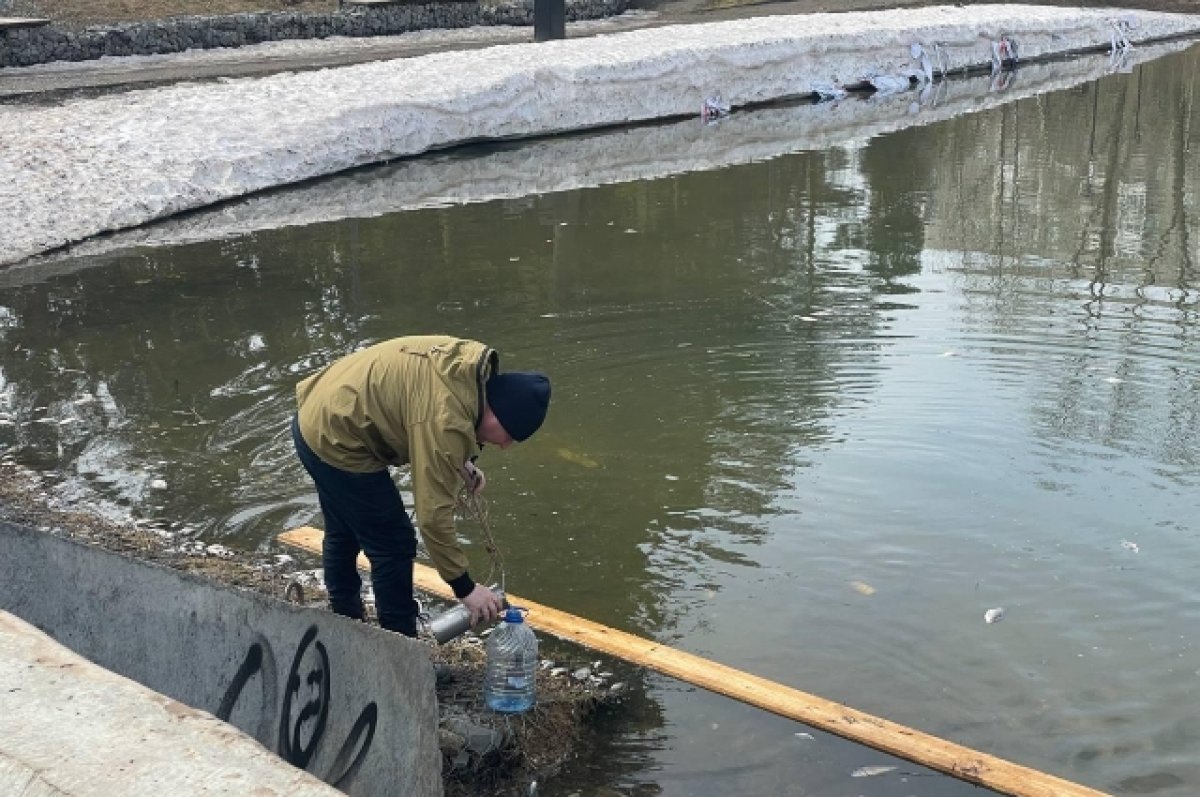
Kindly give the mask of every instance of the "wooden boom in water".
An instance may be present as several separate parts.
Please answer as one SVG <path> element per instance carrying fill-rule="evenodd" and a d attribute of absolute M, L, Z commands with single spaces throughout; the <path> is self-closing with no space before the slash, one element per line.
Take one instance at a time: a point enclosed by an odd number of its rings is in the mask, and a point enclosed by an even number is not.
<path fill-rule="evenodd" d="M 507 596 L 509 602 L 529 609 L 526 622 L 539 630 L 661 673 L 946 774 L 1011 797 L 1106 797 L 1102 792 L 953 743 L 922 732 L 653 641 L 620 631 L 511 594 Z M 324 532 L 311 527 L 302 527 L 279 535 L 281 543 L 319 554 Z M 414 586 L 424 591 L 453 600 L 453 592 L 430 567 L 414 563 Z M 364 570 L 370 570 L 369 562 L 360 554 L 357 565 Z"/>

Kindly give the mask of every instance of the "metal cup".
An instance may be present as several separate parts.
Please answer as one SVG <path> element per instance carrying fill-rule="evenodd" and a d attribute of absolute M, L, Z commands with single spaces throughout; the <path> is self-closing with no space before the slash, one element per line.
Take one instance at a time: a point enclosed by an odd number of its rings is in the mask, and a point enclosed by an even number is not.
<path fill-rule="evenodd" d="M 431 618 L 427 626 L 430 633 L 439 644 L 444 644 L 458 637 L 471 628 L 470 610 L 461 603 L 432 618 Z M 494 585 L 490 588 L 499 595 L 504 607 L 509 608 L 505 593 Z"/>

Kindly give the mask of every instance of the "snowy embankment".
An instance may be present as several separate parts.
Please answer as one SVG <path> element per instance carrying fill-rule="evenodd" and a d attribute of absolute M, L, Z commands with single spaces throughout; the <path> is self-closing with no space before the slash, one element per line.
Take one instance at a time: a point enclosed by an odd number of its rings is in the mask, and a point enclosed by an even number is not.
<path fill-rule="evenodd" d="M 514 44 L 296 74 L 160 88 L 71 102 L 55 107 L 11 107 L 0 120 L 0 264 L 9 263 L 106 231 L 132 227 L 185 210 L 362 165 L 478 139 L 524 137 L 645 120 L 697 114 L 705 98 L 718 94 L 734 107 L 805 95 L 858 84 L 875 75 L 917 76 L 923 68 L 913 45 L 920 45 L 934 73 L 986 66 L 1011 42 L 1022 62 L 1108 46 L 1122 34 L 1134 43 L 1200 32 L 1200 16 L 1007 5 L 775 17 L 657 28 L 537 44 Z"/>
<path fill-rule="evenodd" d="M 927 90 L 817 104 L 784 104 L 735 115 L 706 126 L 694 118 L 656 125 L 632 126 L 593 135 L 555 136 L 465 157 L 430 156 L 403 160 L 385 168 L 343 174 L 282 190 L 263 192 L 215 207 L 85 241 L 60 252 L 0 270 L 0 289 L 83 268 L 104 265 L 107 256 L 144 246 L 173 246 L 228 238 L 279 228 L 320 224 L 347 218 L 365 218 L 424 208 L 516 198 L 716 169 L 775 158 L 802 150 L 822 150 L 875 136 L 982 111 L 1042 93 L 1064 90 L 1105 76 L 1193 46 L 1193 41 L 1178 41 L 1138 47 L 1119 61 L 1100 54 L 1025 66 L 1018 75 L 954 77 Z"/>

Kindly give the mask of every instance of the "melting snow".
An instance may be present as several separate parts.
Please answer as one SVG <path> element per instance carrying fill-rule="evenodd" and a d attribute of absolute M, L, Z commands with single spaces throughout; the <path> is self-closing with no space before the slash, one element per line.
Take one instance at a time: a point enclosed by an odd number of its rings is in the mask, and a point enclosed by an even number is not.
<path fill-rule="evenodd" d="M 647 29 L 536 44 L 511 44 L 300 73 L 199 84 L 184 84 L 70 102 L 56 107 L 14 106 L 0 116 L 0 202 L 0 264 L 8 263 L 103 232 L 137 226 L 158 218 L 276 186 L 477 139 L 525 137 L 674 116 L 696 116 L 704 98 L 716 92 L 732 107 L 815 93 L 817 86 L 859 84 L 870 76 L 910 70 L 913 43 L 937 44 L 946 70 L 988 65 L 1001 31 L 1016 43 L 1022 60 L 1110 45 L 1114 11 L 1010 5 L 909 9 L 875 12 L 772 17 Z M 1200 16 L 1121 11 L 1133 43 L 1200 31 Z"/>

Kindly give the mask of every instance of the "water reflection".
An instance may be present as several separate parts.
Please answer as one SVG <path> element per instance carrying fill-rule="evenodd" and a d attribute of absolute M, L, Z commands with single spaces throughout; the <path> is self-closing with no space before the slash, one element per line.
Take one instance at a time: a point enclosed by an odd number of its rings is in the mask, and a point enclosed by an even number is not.
<path fill-rule="evenodd" d="M 487 453 L 492 509 L 516 592 L 1101 788 L 1183 796 L 1200 787 L 1194 754 L 1200 730 L 1191 714 L 1200 666 L 1192 637 L 1200 609 L 1194 595 L 1197 372 L 1194 273 L 1197 175 L 1194 79 L 1200 54 L 1193 50 L 1099 82 L 838 146 L 714 169 L 524 197 L 328 221 L 170 247 L 114 250 L 67 264 L 54 276 L 12 271 L 0 293 L 0 444 L 34 466 L 61 473 L 63 493 L 189 524 L 194 534 L 268 548 L 279 529 L 314 518 L 317 508 L 285 442 L 294 382 L 314 368 L 361 345 L 406 331 L 455 331 L 499 346 L 509 368 L 546 367 L 556 378 L 556 404 L 544 433 L 509 455 Z M 807 760 L 826 775 L 797 772 L 791 726 L 653 680 L 624 740 L 646 740 L 624 762 L 666 794 L 754 793 L 810 776 L 811 793 L 837 793 L 863 751 L 821 738 Z M 688 728 L 737 728 L 733 747 Z M 862 794 L 899 793 L 897 781 L 863 782 Z M 1004 624 L 984 626 L 982 611 L 998 604 L 1009 610 Z"/>

